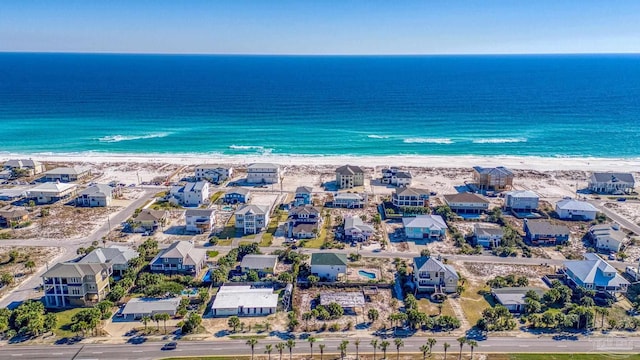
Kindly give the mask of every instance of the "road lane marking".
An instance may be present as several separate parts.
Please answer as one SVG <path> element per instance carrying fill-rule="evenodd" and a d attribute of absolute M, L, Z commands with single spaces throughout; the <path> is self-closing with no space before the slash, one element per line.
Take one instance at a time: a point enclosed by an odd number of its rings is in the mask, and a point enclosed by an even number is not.
<path fill-rule="evenodd" d="M 92 354 L 103 354 L 103 352 L 92 352 Z"/>
<path fill-rule="evenodd" d="M 12 357 L 19 357 L 23 356 L 23 354 L 11 354 Z"/>
<path fill-rule="evenodd" d="M 142 350 L 134 350 L 131 352 L 136 353 L 141 353 L 144 351 Z"/>

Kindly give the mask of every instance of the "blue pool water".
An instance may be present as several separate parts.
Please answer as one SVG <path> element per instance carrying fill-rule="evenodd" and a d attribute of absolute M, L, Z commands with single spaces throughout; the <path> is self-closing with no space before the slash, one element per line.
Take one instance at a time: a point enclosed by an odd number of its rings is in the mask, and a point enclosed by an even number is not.
<path fill-rule="evenodd" d="M 186 296 L 194 296 L 198 294 L 198 293 L 197 289 L 186 289 L 181 292 L 181 295 Z"/>
<path fill-rule="evenodd" d="M 377 274 L 363 270 L 359 270 L 358 273 L 361 276 L 365 277 L 369 279 L 375 279 Z"/>

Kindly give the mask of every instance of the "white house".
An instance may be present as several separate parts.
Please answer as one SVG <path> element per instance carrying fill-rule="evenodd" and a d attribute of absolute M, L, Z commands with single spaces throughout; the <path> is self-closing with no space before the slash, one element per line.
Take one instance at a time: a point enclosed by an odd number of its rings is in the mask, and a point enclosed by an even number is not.
<path fill-rule="evenodd" d="M 156 314 L 165 313 L 171 316 L 175 316 L 181 301 L 182 297 L 175 297 L 171 298 L 133 298 L 128 301 L 122 310 L 122 314 L 126 320 L 135 320 L 140 319 L 145 316 L 151 317 Z"/>
<path fill-rule="evenodd" d="M 491 225 L 485 224 L 474 224 L 474 236 L 477 245 L 480 245 L 486 248 L 491 248 L 499 246 L 501 242 L 504 235 L 504 231 L 498 226 Z"/>
<path fill-rule="evenodd" d="M 396 167 L 392 167 L 390 168 L 386 168 L 382 170 L 382 176 L 381 183 L 386 184 L 394 185 L 399 187 L 403 187 L 410 186 L 412 181 L 412 174 L 408 171 L 403 171 Z"/>
<path fill-rule="evenodd" d="M 212 182 L 217 183 L 224 181 L 231 178 L 233 173 L 233 168 L 231 167 L 207 164 L 204 164 L 196 166 L 195 171 L 195 177 L 197 181 L 207 180 Z"/>
<path fill-rule="evenodd" d="M 247 183 L 254 184 L 273 184 L 279 182 L 279 177 L 280 173 L 279 166 L 274 164 L 268 163 L 256 163 L 248 166 L 247 171 Z"/>
<path fill-rule="evenodd" d="M 185 230 L 188 232 L 202 233 L 206 233 L 212 231 L 215 224 L 215 211 L 212 209 L 187 209 L 185 213 L 185 217 L 186 225 Z"/>
<path fill-rule="evenodd" d="M 412 239 L 440 239 L 444 237 L 448 228 L 443 218 L 439 215 L 419 215 L 414 217 L 406 217 L 402 218 L 403 224 L 407 238 Z"/>
<path fill-rule="evenodd" d="M 212 312 L 213 316 L 263 316 L 273 314 L 276 312 L 278 300 L 278 294 L 274 293 L 272 288 L 253 288 L 250 286 L 222 286 L 215 296 L 212 306 Z"/>
<path fill-rule="evenodd" d="M 77 206 L 96 207 L 103 207 L 110 206 L 112 201 L 113 196 L 114 188 L 108 185 L 102 184 L 96 184 L 91 186 L 80 192 L 76 200 Z"/>
<path fill-rule="evenodd" d="M 170 194 L 172 198 L 177 200 L 181 204 L 185 206 L 198 206 L 209 203 L 210 193 L 210 187 L 209 182 L 203 181 L 196 182 L 189 182 L 182 186 L 173 186 L 170 190 Z"/>
<path fill-rule="evenodd" d="M 566 199 L 561 200 L 556 203 L 556 211 L 560 219 L 577 220 L 583 220 L 587 221 L 595 219 L 598 211 L 594 206 L 587 202 L 573 199 L 569 198 L 564 198 Z"/>
<path fill-rule="evenodd" d="M 235 225 L 237 229 L 242 229 L 243 234 L 257 234 L 265 228 L 267 223 L 268 209 L 266 206 L 262 206 L 251 204 L 242 207 L 235 212 L 235 218 L 236 220 Z"/>
<path fill-rule="evenodd" d="M 43 164 L 38 161 L 33 160 L 29 159 L 12 159 L 5 162 L 3 166 L 5 170 L 9 171 L 10 174 L 13 175 L 17 173 L 22 172 L 29 176 L 36 175 L 42 173 L 46 170 Z"/>
<path fill-rule="evenodd" d="M 539 202 L 539 196 L 535 192 L 528 190 L 513 190 L 515 191 L 510 191 L 505 194 L 505 209 L 514 211 L 515 212 L 530 212 L 538 208 Z"/>
<path fill-rule="evenodd" d="M 46 204 L 73 197 L 77 191 L 77 184 L 59 183 L 43 183 L 27 190 L 27 196 L 30 198 L 34 198 L 38 204 Z"/>
<path fill-rule="evenodd" d="M 615 223 L 609 224 L 593 225 L 589 230 L 589 235 L 594 243 L 596 248 L 600 251 L 607 252 L 618 252 L 627 239 L 625 232 L 621 229 L 619 225 Z"/>
<path fill-rule="evenodd" d="M 588 181 L 588 189 L 594 193 L 613 194 L 627 194 L 633 192 L 635 181 L 633 175 L 630 173 L 617 173 L 605 172 L 601 173 L 597 172 L 591 175 Z"/>
<path fill-rule="evenodd" d="M 375 231 L 375 228 L 369 224 L 365 224 L 361 218 L 357 216 L 347 216 L 344 220 L 344 229 L 345 237 L 352 240 L 359 241 L 364 241 L 371 237 Z"/>
<path fill-rule="evenodd" d="M 62 182 L 68 182 L 75 181 L 84 177 L 91 175 L 91 169 L 87 167 L 61 167 L 45 172 L 44 177 L 45 181 L 53 182 L 57 181 Z"/>
<path fill-rule="evenodd" d="M 347 258 L 345 254 L 335 253 L 313 253 L 311 257 L 311 273 L 317 276 L 324 281 L 334 281 L 341 275 L 345 275 L 347 266 Z"/>
<path fill-rule="evenodd" d="M 406 206 L 415 207 L 425 207 L 429 205 L 429 198 L 430 194 L 429 190 L 407 187 L 396 189 L 392 196 L 392 204 L 397 207 L 402 207 Z"/>
<path fill-rule="evenodd" d="M 415 289 L 417 293 L 425 292 L 446 293 L 456 292 L 458 283 L 459 277 L 455 269 L 450 265 L 446 265 L 439 260 L 432 257 L 415 257 L 413 267 L 413 278 Z"/>
<path fill-rule="evenodd" d="M 367 202 L 367 198 L 366 194 L 350 193 L 340 193 L 334 196 L 333 207 L 352 208 L 360 208 L 364 206 Z"/>

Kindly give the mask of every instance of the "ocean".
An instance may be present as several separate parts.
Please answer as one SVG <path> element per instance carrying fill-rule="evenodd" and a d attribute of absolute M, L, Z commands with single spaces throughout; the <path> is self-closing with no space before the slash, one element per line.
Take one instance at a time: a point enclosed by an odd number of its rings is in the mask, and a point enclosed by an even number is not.
<path fill-rule="evenodd" d="M 230 56 L 1 53 L 0 58 L 0 152 L 28 154 L 210 154 L 214 156 L 281 155 L 302 156 L 342 156 L 437 155 L 640 158 L 640 55 L 413 56 Z"/>

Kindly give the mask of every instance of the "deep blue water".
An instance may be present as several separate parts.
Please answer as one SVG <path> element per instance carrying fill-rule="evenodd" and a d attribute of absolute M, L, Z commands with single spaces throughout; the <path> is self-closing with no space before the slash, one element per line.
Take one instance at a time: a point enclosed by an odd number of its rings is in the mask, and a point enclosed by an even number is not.
<path fill-rule="evenodd" d="M 476 155 L 640 157 L 640 55 L 442 56 L 348 57 L 127 55 L 53 54 L 26 54 L 0 53 L 0 152 L 39 153 L 101 152 L 110 153 L 216 153 L 228 155 L 265 153 L 319 155 Z"/>

